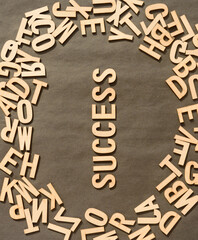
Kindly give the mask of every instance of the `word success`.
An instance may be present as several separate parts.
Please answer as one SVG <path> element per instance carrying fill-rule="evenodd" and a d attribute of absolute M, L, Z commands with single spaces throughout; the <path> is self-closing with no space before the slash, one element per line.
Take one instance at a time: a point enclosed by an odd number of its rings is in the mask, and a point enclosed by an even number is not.
<path fill-rule="evenodd" d="M 117 162 L 116 158 L 112 155 L 116 149 L 116 142 L 112 138 L 116 132 L 116 126 L 112 121 L 116 121 L 116 105 L 112 103 L 116 101 L 116 94 L 115 90 L 111 87 L 106 88 L 103 92 L 102 88 L 106 79 L 109 85 L 115 84 L 116 78 L 116 72 L 112 69 L 107 69 L 100 75 L 100 68 L 93 70 L 93 81 L 99 85 L 94 87 L 92 91 L 92 96 L 93 100 L 97 103 L 108 101 L 110 104 L 110 110 L 107 110 L 107 105 L 102 105 L 92 104 L 92 120 L 96 121 L 92 127 L 92 132 L 96 139 L 92 143 L 92 148 L 94 152 L 98 156 L 93 156 L 93 164 L 94 162 L 93 171 L 97 172 L 92 178 L 92 184 L 96 189 L 100 189 L 108 185 L 110 189 L 116 186 L 116 180 L 114 174 L 107 174 L 103 177 L 101 176 L 101 172 L 113 172 L 117 166 Z"/>

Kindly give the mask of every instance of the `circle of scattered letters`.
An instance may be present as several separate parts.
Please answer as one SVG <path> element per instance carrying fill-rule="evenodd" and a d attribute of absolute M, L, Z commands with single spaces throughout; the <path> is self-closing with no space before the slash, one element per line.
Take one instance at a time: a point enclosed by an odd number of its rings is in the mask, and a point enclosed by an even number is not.
<path fill-rule="evenodd" d="M 180 126 L 174 138 L 175 144 L 181 146 L 173 148 L 173 153 L 179 156 L 178 165 L 173 163 L 170 153 L 160 162 L 159 167 L 170 169 L 170 174 L 156 186 L 157 191 L 164 192 L 164 196 L 170 204 L 174 203 L 175 208 L 181 210 L 181 215 L 174 211 L 169 211 L 162 215 L 154 194 L 133 209 L 137 215 L 137 219 L 126 219 L 122 213 L 114 213 L 110 218 L 101 209 L 89 208 L 85 213 L 85 219 L 94 226 L 84 230 L 80 218 L 72 217 L 64 215 L 65 209 L 62 205 L 57 212 L 53 223 L 48 222 L 48 217 L 50 210 L 54 210 L 58 204 L 60 206 L 64 203 L 51 183 L 47 185 L 48 190 L 35 188 L 31 180 L 27 179 L 27 168 L 30 168 L 29 178 L 35 179 L 40 156 L 36 154 L 30 156 L 32 135 L 32 126 L 27 126 L 22 127 L 18 124 L 29 125 L 33 118 L 33 105 L 37 105 L 39 97 L 45 93 L 41 90 L 47 89 L 48 83 L 37 79 L 46 75 L 46 69 L 40 58 L 31 55 L 22 49 L 23 45 L 31 46 L 36 53 L 43 52 L 52 48 L 56 41 L 63 45 L 70 41 L 74 34 L 79 30 L 84 37 L 90 31 L 95 34 L 97 25 L 97 32 L 106 33 L 106 24 L 111 26 L 108 41 L 133 41 L 134 37 L 145 35 L 139 47 L 140 51 L 154 60 L 160 60 L 165 49 L 170 47 L 170 60 L 174 64 L 173 75 L 166 80 L 167 84 L 179 100 L 184 98 L 189 91 L 193 100 L 197 100 L 196 82 L 198 81 L 198 75 L 194 73 L 198 67 L 194 57 L 198 57 L 198 24 L 192 26 L 185 15 L 179 16 L 175 10 L 170 12 L 165 3 L 151 4 L 145 8 L 147 23 L 143 21 L 139 23 L 133 22 L 132 13 L 138 15 L 144 4 L 144 0 L 92 0 L 93 6 L 80 6 L 76 0 L 69 0 L 69 4 L 64 11 L 59 2 L 54 3 L 52 9 L 53 16 L 63 20 L 57 27 L 54 22 L 47 6 L 42 7 L 25 13 L 25 17 L 22 18 L 15 40 L 8 40 L 4 45 L 1 52 L 0 75 L 9 79 L 7 82 L 1 81 L 0 86 L 0 106 L 5 116 L 5 126 L 1 132 L 1 137 L 5 142 L 13 143 L 18 133 L 20 151 L 11 147 L 0 163 L 0 169 L 11 177 L 12 172 L 9 168 L 10 164 L 16 167 L 17 163 L 16 157 L 22 160 L 22 164 L 20 172 L 21 180 L 4 177 L 1 190 L 0 201 L 4 202 L 7 196 L 8 203 L 13 204 L 9 211 L 10 217 L 15 220 L 25 219 L 28 225 L 23 234 L 29 234 L 39 231 L 39 221 L 41 217 L 41 223 L 47 224 L 47 229 L 63 234 L 65 240 L 72 238 L 72 234 L 80 228 L 82 240 L 86 240 L 88 235 L 94 235 L 94 240 L 118 239 L 117 232 L 121 230 L 131 239 L 155 239 L 155 235 L 152 231 L 151 225 L 158 225 L 161 230 L 167 237 L 182 217 L 189 213 L 197 205 L 198 197 L 189 186 L 198 186 L 198 163 L 194 161 L 187 161 L 190 145 L 195 145 L 195 151 L 198 151 L 198 141 L 196 137 L 197 127 L 194 128 L 194 133 L 189 131 L 181 125 L 186 121 L 195 119 L 194 113 L 198 111 L 198 103 L 177 109 Z M 103 76 L 109 76 L 109 84 L 115 80 L 116 73 L 114 69 L 107 69 L 101 74 L 99 69 L 94 69 L 93 78 L 96 83 L 104 80 Z M 32 82 L 35 86 L 31 100 L 27 100 L 30 93 L 30 87 L 24 79 L 33 78 Z M 116 182 L 112 175 L 107 175 L 106 187 L 113 188 Z M 92 181 L 94 188 L 103 188 L 102 180 L 98 185 L 98 173 Z M 72 21 L 79 13 L 83 19 L 80 23 L 80 28 Z M 108 159 L 113 165 L 103 165 L 103 170 L 115 168 L 115 160 Z M 11 112 L 16 109 L 18 119 L 10 119 Z M 109 223 L 115 229 L 106 233 L 105 228 Z M 61 227 L 59 222 L 70 223 L 69 227 Z M 47 28 L 47 33 L 41 34 L 40 27 Z M 179 179 L 183 174 L 180 168 L 183 168 L 185 183 Z M 31 208 L 25 208 L 24 201 L 31 204 Z M 12 189 L 18 192 L 14 201 Z M 109 125 L 110 133 L 114 134 L 113 126 Z M 45 197 L 39 204 L 38 195 Z M 107 132 L 99 131 L 104 136 L 109 137 Z M 192 41 L 193 48 L 189 49 L 189 41 Z M 113 91 L 108 92 L 113 99 Z M 102 117 L 107 116 L 104 110 Z M 37 36 L 32 40 L 30 39 L 33 35 Z M 90 18 L 92 12 L 95 18 Z M 48 210 L 48 200 L 51 204 Z M 106 18 L 102 15 L 110 14 Z M 124 31 L 128 28 L 129 34 Z"/>

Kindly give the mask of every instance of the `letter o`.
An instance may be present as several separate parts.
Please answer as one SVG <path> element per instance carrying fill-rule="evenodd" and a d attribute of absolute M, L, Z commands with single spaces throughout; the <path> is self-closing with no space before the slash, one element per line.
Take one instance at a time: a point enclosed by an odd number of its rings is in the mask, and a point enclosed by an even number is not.
<path fill-rule="evenodd" d="M 89 208 L 85 213 L 85 217 L 87 221 L 97 226 L 104 226 L 106 225 L 108 220 L 108 216 L 103 212 L 97 209 L 93 208 Z M 102 219 L 102 220 L 97 219 L 91 216 L 91 214 L 96 216 Z"/>
<path fill-rule="evenodd" d="M 30 121 L 31 123 L 31 121 L 33 117 L 33 113 L 32 106 L 30 102 L 31 101 L 26 100 L 22 100 L 18 102 L 17 109 L 18 118 L 20 122 L 24 124 L 28 124 Z M 26 118 L 24 115 L 24 106 L 26 109 Z"/>

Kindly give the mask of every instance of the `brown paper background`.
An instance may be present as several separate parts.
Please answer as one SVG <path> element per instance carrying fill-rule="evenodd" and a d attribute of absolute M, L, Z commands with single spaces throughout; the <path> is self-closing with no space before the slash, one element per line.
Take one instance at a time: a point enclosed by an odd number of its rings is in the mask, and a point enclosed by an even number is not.
<path fill-rule="evenodd" d="M 136 219 L 136 215 L 133 209 L 147 198 L 154 194 L 160 207 L 162 213 L 172 210 L 182 214 L 167 202 L 162 193 L 158 193 L 155 186 L 171 173 L 168 169 L 161 170 L 158 165 L 167 154 L 173 155 L 173 162 L 177 165 L 178 157 L 171 152 L 175 146 L 173 139 L 179 126 L 176 108 L 194 104 L 189 93 L 183 101 L 179 101 L 169 89 L 164 80 L 173 74 L 171 69 L 173 65 L 169 59 L 169 49 L 163 54 L 161 64 L 138 50 L 139 44 L 143 42 L 143 37 L 138 39 L 135 35 L 133 42 L 126 41 L 109 43 L 108 40 L 110 25 L 106 23 L 107 34 L 102 35 L 98 27 L 96 35 L 92 35 L 90 29 L 87 30 L 87 37 L 82 37 L 80 30 L 74 34 L 67 44 L 63 46 L 58 42 L 54 48 L 47 52 L 39 54 L 34 53 L 32 49 L 24 45 L 22 49 L 36 56 L 40 56 L 47 69 L 47 76 L 46 80 L 49 84 L 49 90 L 43 90 L 38 106 L 34 106 L 34 120 L 31 124 L 34 128 L 32 147 L 32 153 L 40 154 L 41 158 L 36 179 L 31 181 L 38 189 L 42 187 L 46 189 L 46 185 L 51 182 L 61 197 L 67 210 L 67 216 L 80 217 L 83 222 L 77 232 L 73 234 L 71 239 L 76 240 L 80 239 L 80 228 L 94 227 L 84 219 L 85 210 L 91 207 L 97 208 L 103 211 L 110 217 L 114 212 L 119 212 L 125 215 L 127 219 Z M 115 156 L 119 165 L 115 173 L 117 181 L 116 189 L 110 190 L 106 187 L 101 190 L 97 190 L 91 185 L 94 152 L 92 150 L 92 141 L 95 139 L 91 131 L 93 122 L 91 118 L 91 106 L 94 102 L 91 95 L 93 87 L 97 86 L 92 79 L 92 71 L 96 68 L 100 68 L 101 72 L 109 67 L 114 69 L 117 73 L 117 82 L 114 88 L 117 93 L 117 119 L 115 123 L 117 128 L 117 133 L 114 139 L 117 145 Z M 25 12 L 47 5 L 51 10 L 54 0 L 36 0 L 32 1 L 22 0 L 1 0 L 0 15 L 0 45 L 1 49 L 6 40 L 15 39 L 21 19 Z M 61 234 L 48 230 L 45 224 L 39 223 L 40 232 L 26 236 L 22 233 L 27 224 L 24 220 L 16 222 L 9 217 L 9 202 L 0 203 L 0 240 L 36 240 L 40 239 L 57 240 L 65 238 Z M 198 232 L 197 227 L 198 220 L 197 213 L 197 207 L 185 217 L 183 215 L 181 221 L 168 237 L 162 234 L 158 226 L 152 226 L 152 230 L 158 240 L 196 240 Z M 165 0 L 170 10 L 176 10 L 179 16 L 185 13 L 193 27 L 197 22 L 197 0 Z M 0 160 L 4 157 L 11 145 L 0 140 Z M 142 8 L 138 17 L 133 14 L 133 21 L 140 28 L 139 22 L 146 19 Z M 21 164 L 20 160 L 17 168 L 10 166 L 14 173 L 11 178 L 21 179 L 19 175 Z M 184 126 L 190 130 L 197 124 L 197 116 L 191 123 L 187 118 Z M 188 161 L 198 159 L 194 150 L 194 146 L 191 147 Z M 128 235 L 116 229 L 119 239 L 128 239 Z M 0 130 L 4 127 L 5 123 L 3 115 L 0 111 Z M 56 224 L 53 218 L 59 208 L 55 211 L 50 213 L 49 222 Z M 91 0 L 82 1 L 78 3 L 85 5 L 91 5 Z M 6 174 L 1 171 L 0 176 L 0 186 Z M 78 14 L 78 19 L 74 21 L 80 28 L 79 21 L 83 18 Z M 34 89 L 31 79 L 26 79 L 32 89 L 32 94 Z M 124 25 L 123 31 L 130 34 L 130 30 Z M 18 137 L 13 145 L 18 149 Z M 106 231 L 115 230 L 109 224 Z M 62 19 L 54 19 L 58 26 Z M 11 117 L 16 117 L 16 113 L 12 111 Z M 66 1 L 62 1 L 62 6 L 66 7 Z M 102 89 L 106 88 L 109 84 L 103 84 Z M 153 0 L 147 4 L 159 2 Z M 60 226 L 70 227 L 66 223 Z M 191 188 L 197 193 L 196 187 Z M 136 225 L 134 230 L 140 228 Z M 106 100 L 104 104 L 109 105 Z M 87 238 L 92 239 L 93 235 Z M 25 203 L 26 207 L 30 206 Z"/>

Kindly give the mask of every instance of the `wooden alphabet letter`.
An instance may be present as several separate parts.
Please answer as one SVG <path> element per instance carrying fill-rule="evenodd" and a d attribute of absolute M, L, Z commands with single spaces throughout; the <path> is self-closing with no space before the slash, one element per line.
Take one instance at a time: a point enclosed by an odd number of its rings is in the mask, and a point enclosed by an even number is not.
<path fill-rule="evenodd" d="M 139 0 L 123 0 L 127 5 L 128 3 L 128 5 L 133 11 L 136 15 L 139 13 L 139 8 L 138 10 L 137 6 L 143 6 L 144 2 L 145 1 Z"/>
<path fill-rule="evenodd" d="M 194 197 L 189 198 L 193 193 L 193 192 L 190 188 L 176 203 L 174 206 L 178 209 L 184 207 L 183 211 L 182 209 L 182 214 L 185 215 L 198 203 L 198 195 L 192 196 Z"/>
<path fill-rule="evenodd" d="M 47 34 L 49 33 L 45 34 L 44 34 L 36 38 L 32 41 L 32 47 L 35 52 L 42 52 L 47 50 L 51 48 L 55 45 L 55 39 L 52 34 Z"/>
<path fill-rule="evenodd" d="M 198 169 L 198 163 L 193 161 L 189 161 L 186 165 L 185 170 L 185 182 L 186 180 L 187 184 L 192 185 L 198 185 L 198 173 L 195 174 L 194 172 L 192 175 L 193 179 L 191 179 L 191 172 L 192 168 L 197 169 Z"/>
<path fill-rule="evenodd" d="M 181 62 L 184 59 L 180 57 L 176 58 L 176 53 L 178 48 L 178 52 L 183 53 L 185 54 L 187 47 L 188 43 L 187 45 L 187 42 L 184 42 L 180 40 L 177 40 L 173 42 L 170 52 L 170 59 L 173 63 L 177 64 Z M 179 47 L 180 45 L 180 49 Z"/>
<path fill-rule="evenodd" d="M 28 20 L 26 18 L 22 18 L 20 26 L 16 37 L 16 42 L 17 40 L 20 46 L 23 42 L 23 44 L 30 45 L 31 41 L 27 39 L 26 40 L 23 36 L 25 35 L 32 36 L 33 33 L 31 33 L 33 32 L 27 29 L 26 28 Z"/>
<path fill-rule="evenodd" d="M 106 107 L 105 105 L 101 105 L 101 113 L 97 113 L 97 106 L 94 104 L 92 104 L 92 118 L 93 120 L 106 119 L 112 119 L 110 120 L 116 119 L 116 106 L 115 104 L 111 104 L 111 113 L 107 113 L 106 111 Z"/>
<path fill-rule="evenodd" d="M 129 234 L 131 231 L 131 229 L 130 228 L 125 226 L 125 225 L 129 226 L 133 226 L 135 225 L 135 221 L 133 220 L 126 220 L 124 216 L 125 215 L 123 215 L 119 213 L 114 213 L 109 221 L 109 225 L 110 224 L 115 227 Z"/>
<path fill-rule="evenodd" d="M 24 99 L 26 99 L 28 96 L 30 92 L 30 88 L 26 82 L 20 78 L 12 78 L 7 82 L 6 86 L 11 90 L 17 94 L 19 96 Z M 17 87 L 16 86 L 17 83 L 20 87 L 22 87 L 24 91 L 21 90 Z"/>
<path fill-rule="evenodd" d="M 183 123 L 184 121 L 183 117 L 183 113 L 187 113 L 188 115 L 189 120 L 193 120 L 194 119 L 193 116 L 193 111 L 196 111 L 198 115 L 198 104 L 194 104 L 194 105 L 187 106 L 182 108 L 178 108 L 177 110 L 180 123 Z"/>
<path fill-rule="evenodd" d="M 52 34 L 55 38 L 61 34 L 62 32 L 62 36 L 59 38 L 59 42 L 62 44 L 64 44 L 71 35 L 78 29 L 77 25 L 73 23 L 73 22 L 68 19 L 70 18 L 66 18 L 55 30 Z"/>
<path fill-rule="evenodd" d="M 11 207 L 9 211 L 10 217 L 15 220 L 20 220 L 25 218 L 25 215 L 23 201 L 21 195 L 17 195 L 16 198 L 17 204 Z"/>
<path fill-rule="evenodd" d="M 64 240 L 69 240 L 70 238 L 71 232 L 72 231 L 67 229 L 54 224 L 49 223 L 47 228 L 53 231 L 55 231 L 61 233 L 65 235 Z"/>
<path fill-rule="evenodd" d="M 139 218 L 141 217 L 138 217 L 138 224 L 145 224 L 143 225 L 147 224 L 151 225 L 152 224 L 158 224 L 160 222 L 161 218 L 161 213 L 160 211 L 155 209 L 154 212 L 154 216 L 156 217 L 146 217 L 148 218 L 143 217 Z"/>
<path fill-rule="evenodd" d="M 146 7 L 145 12 L 146 17 L 150 20 L 153 20 L 155 18 L 153 13 L 151 12 L 162 10 L 162 13 L 161 13 L 164 19 L 168 14 L 169 12 L 167 5 L 162 3 L 155 3 L 157 4 L 148 5 L 150 6 Z"/>
<path fill-rule="evenodd" d="M 26 174 L 28 166 L 30 169 L 31 167 L 30 178 L 34 179 L 36 175 L 37 167 L 38 167 L 39 159 L 40 156 L 36 154 L 35 153 L 32 161 L 33 162 L 29 162 L 30 154 L 31 153 L 25 152 L 23 159 L 23 160 L 20 173 L 21 176 L 25 176 Z"/>
<path fill-rule="evenodd" d="M 85 26 L 86 26 L 90 25 L 91 27 L 91 29 L 92 33 L 96 33 L 96 24 L 99 24 L 101 29 L 101 32 L 104 33 L 106 32 L 105 27 L 104 18 L 98 18 L 96 19 L 82 20 L 80 21 L 81 27 L 81 31 L 82 35 L 86 35 L 86 31 Z"/>
<path fill-rule="evenodd" d="M 104 138 L 109 137 L 107 138 L 114 136 L 114 135 L 116 132 L 116 128 L 114 124 L 110 122 L 108 124 L 109 130 L 107 131 L 98 130 L 101 128 L 101 123 L 99 122 L 97 122 L 93 124 L 92 129 L 92 133 L 97 137 L 106 137 Z"/>
<path fill-rule="evenodd" d="M 38 20 L 34 21 L 32 25 L 31 26 L 32 32 L 37 35 L 41 34 L 40 33 L 39 29 L 36 27 L 45 26 L 49 26 L 47 30 L 47 33 L 52 33 L 55 29 L 55 24 L 52 20 L 48 20 L 44 19 L 42 20 Z"/>
<path fill-rule="evenodd" d="M 182 79 L 179 77 L 175 75 L 176 76 L 173 76 L 167 79 L 166 82 L 171 89 L 178 98 L 178 99 L 182 99 L 185 95 L 186 97 L 187 91 L 187 86 L 183 79 Z M 178 89 L 178 87 L 176 87 L 175 83 L 177 83 L 180 87 L 182 89 Z"/>
<path fill-rule="evenodd" d="M 48 83 L 35 79 L 33 81 L 34 86 L 35 84 L 36 86 L 32 99 L 31 103 L 35 105 L 37 104 L 38 100 L 42 90 L 42 88 L 47 88 L 48 84 Z"/>
<path fill-rule="evenodd" d="M 63 203 L 61 199 L 51 183 L 50 182 L 47 186 L 50 191 L 50 193 L 45 190 L 46 189 L 41 188 L 39 191 L 44 195 L 51 200 L 51 210 L 55 209 L 56 202 L 60 205 L 64 204 Z"/>
<path fill-rule="evenodd" d="M 33 199 L 32 206 L 32 221 L 33 223 L 37 223 L 39 219 L 41 216 L 42 214 L 42 223 L 47 223 L 48 207 L 48 201 L 47 199 L 43 199 L 40 204 L 38 208 L 38 199 Z"/>
<path fill-rule="evenodd" d="M 110 32 L 114 34 L 115 35 L 109 36 L 108 41 L 123 40 L 127 40 L 131 41 L 133 40 L 133 36 L 128 34 L 126 34 L 122 32 L 115 28 L 111 27 Z"/>
<path fill-rule="evenodd" d="M 93 157 L 93 162 L 95 163 L 99 162 L 98 163 L 106 162 L 104 163 L 108 162 L 112 163 L 109 165 L 105 165 L 107 164 L 101 165 L 101 164 L 97 166 L 94 166 L 93 169 L 94 172 L 111 171 L 115 170 L 117 166 L 117 162 L 115 157 L 111 156 L 97 156 Z"/>
<path fill-rule="evenodd" d="M 78 12 L 86 19 L 90 18 L 89 17 L 89 14 L 86 13 L 89 12 L 92 10 L 92 7 L 83 7 L 79 6 L 79 4 L 74 0 L 69 0 L 69 3 L 74 7 L 67 7 L 66 10 L 69 11 L 73 11 Z"/>
<path fill-rule="evenodd" d="M 108 139 L 107 142 L 108 140 L 108 145 L 110 145 L 110 147 L 105 147 L 107 148 L 101 147 L 99 147 L 100 143 L 100 139 L 95 139 L 92 144 L 92 148 L 95 153 L 103 154 L 107 154 L 112 153 L 114 152 L 116 148 L 116 144 L 114 140 L 112 139 Z"/>
<path fill-rule="evenodd" d="M 40 19 L 52 20 L 51 19 L 51 15 L 47 14 L 42 14 L 48 12 L 49 10 L 47 6 L 44 7 L 42 7 L 29 12 L 26 12 L 25 14 L 26 18 L 30 18 L 28 22 L 28 25 L 31 26 L 35 20 Z"/>
<path fill-rule="evenodd" d="M 194 100 L 198 98 L 195 86 L 195 81 L 198 81 L 198 75 L 197 74 L 192 76 L 191 76 L 188 81 L 189 82 L 190 92 L 191 90 L 192 99 Z"/>
<path fill-rule="evenodd" d="M 43 63 L 33 63 L 32 65 L 24 64 L 26 63 L 21 63 L 21 67 L 26 70 L 28 71 L 23 71 L 22 73 L 22 77 L 32 77 L 45 76 L 45 67 Z"/>
<path fill-rule="evenodd" d="M 93 240 L 114 240 L 118 239 L 118 235 L 117 237 L 116 232 L 115 230 L 111 230 L 113 231 L 108 232 L 97 237 L 93 238 Z"/>
<path fill-rule="evenodd" d="M 96 233 L 100 233 L 105 231 L 104 227 L 95 227 L 97 228 L 82 229 L 81 232 L 81 240 L 87 240 L 87 235 L 95 234 Z"/>
<path fill-rule="evenodd" d="M 153 233 L 147 236 L 147 235 L 151 230 L 150 226 L 148 225 L 146 225 L 146 226 L 134 232 L 128 236 L 130 240 L 137 238 L 138 236 L 138 239 L 146 240 L 150 240 L 155 239 L 155 235 Z"/>
<path fill-rule="evenodd" d="M 76 230 L 79 225 L 81 221 L 81 219 L 79 218 L 75 218 L 63 216 L 62 215 L 66 209 L 63 207 L 62 206 L 54 218 L 56 221 L 61 222 L 66 222 L 73 223 L 73 225 L 70 229 L 73 233 Z"/>
<path fill-rule="evenodd" d="M 1 202 L 4 202 L 7 194 L 8 198 L 8 200 L 10 204 L 13 204 L 14 202 L 12 193 L 12 189 L 17 182 L 17 180 L 12 180 L 9 184 L 9 178 L 6 178 L 5 176 L 1 190 L 0 199 Z"/>
<path fill-rule="evenodd" d="M 116 180 L 114 176 L 111 174 L 106 175 L 102 180 L 100 174 L 95 174 L 92 178 L 92 184 L 96 189 L 100 189 L 107 185 L 108 182 L 108 185 L 109 189 L 113 188 L 116 184 Z"/>
<path fill-rule="evenodd" d="M 178 64 L 178 65 L 173 68 L 173 70 L 179 77 L 183 78 L 187 77 L 190 72 L 191 71 L 195 70 L 197 68 L 197 64 L 195 60 L 194 60 L 192 56 L 188 56 L 183 60 Z"/>
<path fill-rule="evenodd" d="M 156 40 L 159 40 L 160 44 L 166 47 L 167 47 L 172 44 L 172 43 L 174 39 L 174 38 L 171 37 L 170 33 L 166 30 L 159 24 L 157 23 L 156 25 L 151 32 L 151 36 Z"/>
<path fill-rule="evenodd" d="M 12 173 L 12 171 L 7 168 L 6 165 L 9 163 L 13 165 L 14 166 L 18 165 L 17 164 L 17 162 L 12 158 L 13 156 L 14 155 L 18 157 L 18 158 L 22 158 L 23 156 L 23 154 L 22 154 L 13 148 L 11 147 L 3 159 L 0 163 L 0 169 L 9 175 L 13 174 Z"/>
<path fill-rule="evenodd" d="M 158 60 L 160 60 L 161 56 L 161 55 L 155 52 L 154 49 L 156 48 L 163 52 L 165 51 L 165 47 L 157 42 L 158 41 L 153 40 L 153 39 L 146 36 L 145 35 L 144 42 L 145 42 L 149 44 L 150 46 L 149 48 L 144 46 L 144 45 L 141 44 L 139 47 L 140 50 L 146 53 L 154 58 Z"/>
<path fill-rule="evenodd" d="M 28 209 L 23 210 L 25 211 L 25 215 L 28 228 L 24 230 L 24 234 L 26 234 L 26 235 L 34 232 L 38 232 L 39 231 L 39 227 L 38 226 L 34 227 L 32 221 L 32 219 L 30 214 L 30 210 Z"/>
<path fill-rule="evenodd" d="M 71 17 L 76 17 L 76 11 L 65 11 L 67 10 L 63 11 L 59 10 L 61 9 L 61 5 L 60 2 L 57 2 L 53 4 L 52 11 L 54 16 L 60 18 L 64 18 L 68 17 L 73 18 Z"/>
<path fill-rule="evenodd" d="M 122 18 L 119 22 L 122 26 L 124 23 L 138 36 L 142 35 L 141 34 L 141 32 L 130 19 L 132 17 L 131 13 L 128 13 L 123 17 Z"/>
<path fill-rule="evenodd" d="M 25 151 L 30 151 L 31 147 L 32 137 L 32 132 L 33 128 L 31 127 L 18 127 L 18 131 L 19 143 L 20 150 L 22 151 L 27 150 Z"/>
<path fill-rule="evenodd" d="M 179 198 L 186 192 L 188 191 L 188 189 L 183 182 L 179 181 L 177 181 L 171 186 L 173 187 L 168 188 L 164 191 L 164 195 L 166 199 L 167 199 L 170 204 L 172 203 Z"/>
<path fill-rule="evenodd" d="M 19 77 L 21 74 L 21 69 L 20 65 L 17 64 L 12 62 L 1 62 L 0 65 L 0 76 L 2 76 L 9 77 L 10 73 L 10 71 L 8 70 L 4 70 L 4 68 L 8 68 L 16 70 L 17 71 L 15 71 L 13 76 L 15 77 Z"/>
<path fill-rule="evenodd" d="M 92 0 L 92 4 L 94 5 L 98 5 L 102 4 L 102 6 L 106 5 L 104 4 L 111 5 L 111 7 L 107 7 L 97 8 L 94 7 L 93 9 L 93 13 L 96 14 L 112 13 L 115 11 L 116 7 L 116 1 L 114 0 Z"/>
<path fill-rule="evenodd" d="M 175 142 L 177 144 L 183 146 L 183 149 L 182 150 L 174 148 L 173 152 L 180 155 L 179 164 L 180 166 L 184 166 L 188 152 L 189 151 L 190 143 L 189 143 L 182 141 L 176 139 Z"/>
<path fill-rule="evenodd" d="M 115 13 L 110 16 L 106 21 L 109 23 L 113 22 L 114 26 L 118 27 L 120 19 L 120 16 L 126 12 L 129 8 L 127 5 L 125 5 L 122 7 L 121 8 L 122 4 L 120 0 L 117 0 L 117 5 Z"/>
<path fill-rule="evenodd" d="M 13 143 L 16 133 L 19 121 L 18 119 L 14 119 L 13 122 L 12 127 L 11 125 L 11 118 L 9 117 L 5 117 L 6 127 L 3 128 L 1 132 L 1 138 L 6 142 Z"/>
<path fill-rule="evenodd" d="M 185 15 L 183 15 L 180 17 L 188 33 L 187 35 L 182 37 L 181 40 L 184 42 L 194 37 L 195 34 L 188 20 Z"/>
<path fill-rule="evenodd" d="M 31 101 L 25 100 L 20 100 L 18 103 L 17 108 L 17 112 L 19 121 L 24 124 L 27 124 L 31 122 L 33 118 L 33 111 L 32 106 L 30 102 Z M 24 114 L 24 108 L 26 112 L 26 114 Z"/>
<path fill-rule="evenodd" d="M 106 225 L 108 221 L 108 216 L 103 212 L 97 209 L 93 208 L 89 208 L 85 213 L 85 219 L 92 224 L 97 226 L 101 227 Z M 94 215 L 98 217 L 96 218 L 95 218 L 92 216 L 90 215 Z"/>
<path fill-rule="evenodd" d="M 28 194 L 28 190 L 30 192 L 36 197 L 40 194 L 35 187 L 31 184 L 27 178 L 23 177 L 22 180 L 24 181 L 19 180 L 14 186 L 14 187 L 22 196 L 28 203 L 31 203 L 32 201 L 32 199 L 29 193 Z M 18 186 L 17 184 L 18 182 Z"/>
<path fill-rule="evenodd" d="M 174 211 L 170 211 L 165 214 L 164 215 L 161 220 L 159 224 L 159 227 L 162 232 L 166 235 L 168 235 L 170 231 L 171 231 L 178 222 L 180 220 L 181 216 L 175 212 Z M 168 225 L 166 223 L 170 220 L 171 218 L 171 220 Z"/>
<path fill-rule="evenodd" d="M 10 62 L 15 58 L 18 48 L 18 44 L 17 42 L 12 40 L 8 40 L 4 45 L 1 51 L 1 56 L 2 60 L 4 60 L 6 62 Z"/>
<path fill-rule="evenodd" d="M 147 199 L 135 208 L 134 210 L 136 213 L 140 213 L 150 211 L 157 209 L 159 209 L 159 205 L 157 204 L 152 203 L 155 201 L 155 196 L 153 195 Z"/>
<path fill-rule="evenodd" d="M 165 165 L 166 166 L 175 174 L 179 177 L 182 175 L 182 172 L 175 167 L 171 162 L 172 157 L 168 154 L 160 163 L 159 165 L 162 169 Z"/>
<path fill-rule="evenodd" d="M 173 28 L 177 28 L 176 29 L 175 31 L 170 33 L 172 37 L 178 36 L 179 35 L 183 33 L 184 31 L 180 22 L 177 14 L 175 10 L 170 12 L 172 13 L 171 14 L 174 21 L 168 24 L 168 27 L 169 29 Z"/>

